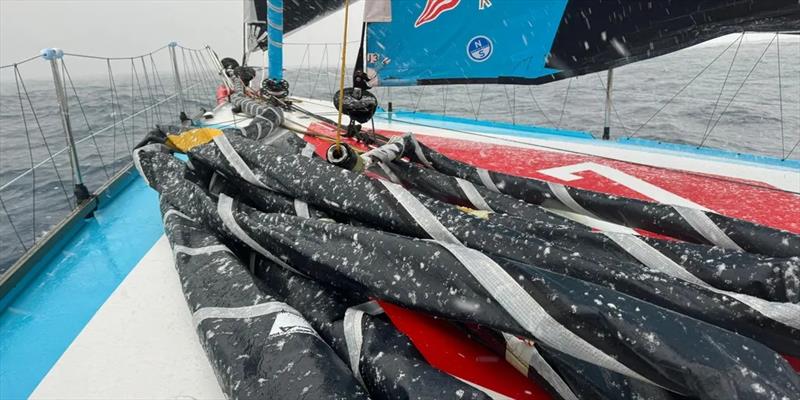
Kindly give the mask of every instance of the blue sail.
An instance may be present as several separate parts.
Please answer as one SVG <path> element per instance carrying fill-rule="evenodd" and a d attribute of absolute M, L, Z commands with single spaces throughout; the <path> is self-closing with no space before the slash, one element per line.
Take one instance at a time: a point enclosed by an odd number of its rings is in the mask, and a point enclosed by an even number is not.
<path fill-rule="evenodd" d="M 366 36 L 365 65 L 372 84 L 388 86 L 405 85 L 462 83 L 542 83 L 577 75 L 590 73 L 665 54 L 726 34 L 745 31 L 795 31 L 800 24 L 800 3 L 796 0 L 637 0 L 595 1 L 571 0 L 370 0 L 365 7 Z"/>
<path fill-rule="evenodd" d="M 539 0 L 533 8 L 530 1 L 446 0 L 393 0 L 391 4 L 391 22 L 372 22 L 367 24 L 367 71 L 370 76 L 377 74 L 380 85 L 416 85 L 418 80 L 438 81 L 445 84 L 448 79 L 468 78 L 475 80 L 487 79 L 492 80 L 504 75 L 509 76 L 538 77 L 559 72 L 546 66 L 546 59 L 563 15 L 567 0 Z"/>

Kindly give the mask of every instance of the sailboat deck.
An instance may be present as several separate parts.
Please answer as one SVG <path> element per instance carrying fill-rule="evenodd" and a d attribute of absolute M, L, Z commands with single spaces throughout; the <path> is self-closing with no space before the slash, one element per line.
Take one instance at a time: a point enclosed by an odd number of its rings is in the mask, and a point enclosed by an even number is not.
<path fill-rule="evenodd" d="M 200 346 L 174 270 L 171 251 L 164 237 L 155 193 L 138 178 L 96 213 L 96 220 L 84 226 L 0 316 L 3 334 L 0 379 L 15 385 L 0 384 L 1 398 L 119 398 L 223 398 L 211 369 Z M 693 152 L 592 139 L 580 133 L 482 123 L 407 113 L 379 114 L 375 128 L 385 134 L 413 132 L 445 154 L 487 168 L 546 179 L 610 193 L 705 208 L 800 233 L 800 223 L 792 217 L 800 214 L 800 196 L 786 191 L 800 191 L 800 168 L 795 161 L 780 163 Z M 286 125 L 330 135 L 331 126 L 299 112 L 286 112 Z M 334 118 L 334 110 L 326 102 L 304 99 L 295 104 L 314 114 Z M 229 108 L 221 108 L 209 123 L 232 120 Z"/>

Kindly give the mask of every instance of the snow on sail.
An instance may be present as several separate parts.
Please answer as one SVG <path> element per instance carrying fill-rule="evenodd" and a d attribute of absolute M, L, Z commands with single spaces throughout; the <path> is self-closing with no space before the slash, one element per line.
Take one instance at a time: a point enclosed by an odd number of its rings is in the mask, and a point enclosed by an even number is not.
<path fill-rule="evenodd" d="M 625 293 L 614 284 L 595 283 L 588 274 L 557 272 L 558 265 L 575 266 L 593 264 L 573 251 L 456 208 L 400 186 L 343 170 L 296 150 L 287 154 L 268 144 L 243 137 L 237 130 L 228 130 L 209 139 L 205 134 L 185 149 L 196 170 L 205 165 L 243 185 L 253 185 L 299 201 L 334 218 L 337 223 L 259 209 L 228 196 L 237 196 L 235 190 L 215 196 L 167 172 L 165 165 L 177 162 L 166 154 L 144 147 L 136 153 L 144 175 L 164 198 L 188 216 L 206 221 L 220 234 L 253 249 L 280 267 L 357 298 L 376 298 L 466 324 L 477 324 L 542 344 L 543 351 L 568 380 L 576 378 L 563 363 L 571 357 L 649 385 L 655 385 L 677 393 L 711 399 L 749 397 L 757 387 L 778 397 L 790 396 L 800 388 L 798 377 L 779 355 L 759 341 L 767 341 L 766 335 L 757 335 L 758 341 L 718 327 L 750 313 L 745 305 L 737 305 L 732 298 L 721 301 L 731 307 L 702 309 L 701 304 L 713 305 L 714 292 L 673 281 L 675 288 L 641 290 L 637 296 Z M 696 308 L 671 311 L 656 305 L 661 294 L 684 287 L 693 290 L 686 298 L 707 297 Z M 788 329 L 770 344 L 791 352 L 792 345 L 781 346 L 778 342 L 796 337 L 796 331 Z M 597 256 L 597 261 L 609 256 L 622 266 L 627 262 L 608 254 Z M 711 315 L 706 323 L 695 318 L 705 310 Z M 754 372 L 742 378 L 741 367 Z"/>

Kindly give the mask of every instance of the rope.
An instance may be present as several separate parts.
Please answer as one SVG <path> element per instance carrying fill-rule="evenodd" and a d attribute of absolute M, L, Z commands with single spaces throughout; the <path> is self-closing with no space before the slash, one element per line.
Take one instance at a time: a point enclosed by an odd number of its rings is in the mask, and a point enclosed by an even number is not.
<path fill-rule="evenodd" d="M 40 58 L 40 55 L 36 55 L 14 63 L 0 66 L 0 69 L 2 69 L 14 67 L 34 60 Z"/>
<path fill-rule="evenodd" d="M 781 64 L 781 60 L 780 43 L 779 36 L 776 32 L 777 59 L 778 79 L 779 102 L 780 118 L 781 146 L 782 144 L 782 156 L 785 157 L 785 150 L 784 127 L 783 104 L 782 81 Z"/>
<path fill-rule="evenodd" d="M 68 81 L 71 87 L 78 104 L 84 120 L 90 133 L 92 133 L 93 129 L 90 124 L 84 108 L 70 75 L 65 63 L 62 59 L 62 66 Z M 93 135 L 92 140 L 102 167 L 107 179 L 110 178 L 106 165 L 104 161 L 98 144 Z M 65 96 L 66 98 L 66 91 Z"/>
<path fill-rule="evenodd" d="M 716 100 L 714 106 L 707 122 L 707 125 L 704 132 L 704 136 L 707 134 L 710 127 L 715 113 L 717 109 L 727 83 L 731 72 L 736 60 L 739 51 L 743 40 L 740 40 L 737 46 L 728 69 L 727 71 Z M 744 34 L 742 32 L 742 37 Z"/>
<path fill-rule="evenodd" d="M 50 148 L 36 112 L 29 95 L 23 78 L 19 69 L 15 67 L 15 72 L 19 79 L 20 86 L 25 94 L 26 99 L 40 134 L 46 150 L 49 156 L 49 160 L 51 163 L 58 179 L 61 188 L 69 205 L 71 203 L 71 199 L 64 185 L 64 181 L 55 163 L 54 156 Z M 0 188 L 0 191 L 12 183 L 14 179 Z"/>
<path fill-rule="evenodd" d="M 29 129 L 25 115 L 22 97 L 19 84 L 19 79 L 15 73 L 15 79 L 21 114 L 25 131 L 26 140 L 28 145 L 28 149 L 30 164 L 32 172 L 32 186 L 31 184 L 32 202 L 32 239 L 35 244 L 36 220 L 36 175 L 33 169 L 34 162 L 33 159 L 33 147 L 31 142 Z M 12 228 L 16 231 L 16 227 L 12 224 Z M 10 214 L 8 216 L 9 222 L 11 219 Z M 18 237 L 20 236 L 17 232 Z"/>
<path fill-rule="evenodd" d="M 707 139 L 719 123 L 721 119 L 730 106 L 733 102 L 751 75 L 755 70 L 774 41 L 778 34 L 776 33 L 775 35 L 765 48 L 764 50 L 748 72 L 737 89 L 733 95 L 730 99 L 710 130 L 706 133 L 697 148 L 704 146 L 703 145 Z"/>
<path fill-rule="evenodd" d="M 341 139 L 342 121 L 344 97 L 344 87 L 346 68 L 347 37 L 348 32 L 349 12 L 349 6 L 350 2 L 349 0 L 345 0 L 345 6 L 344 25 L 342 45 L 342 51 L 340 75 L 339 90 L 339 102 L 336 135 L 335 150 L 341 153 Z"/>
<path fill-rule="evenodd" d="M 735 39 L 719 54 L 690 80 L 677 92 L 671 97 L 654 113 L 632 133 L 628 138 L 632 138 L 638 134 L 640 130 L 647 125 L 670 104 L 697 79 L 706 71 L 730 49 L 737 41 L 741 41 L 743 38 L 743 34 L 736 39 Z"/>
<path fill-rule="evenodd" d="M 560 128 L 564 116 L 567 103 L 568 99 L 568 96 L 573 79 L 569 79 L 568 82 L 567 89 L 566 87 L 564 98 L 560 115 L 556 128 Z"/>
<path fill-rule="evenodd" d="M 541 107 L 533 93 L 532 89 L 532 85 L 528 85 L 528 90 L 532 100 L 534 104 L 539 111 L 544 117 L 549 124 L 554 127 L 557 125 L 549 118 L 549 117 L 544 111 Z"/>

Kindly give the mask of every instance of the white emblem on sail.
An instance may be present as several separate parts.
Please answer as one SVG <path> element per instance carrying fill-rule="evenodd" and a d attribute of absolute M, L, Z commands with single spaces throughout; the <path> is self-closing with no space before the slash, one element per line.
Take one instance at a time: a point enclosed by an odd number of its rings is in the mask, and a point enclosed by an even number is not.
<path fill-rule="evenodd" d="M 269 336 L 295 334 L 305 334 L 317 336 L 317 334 L 305 319 L 295 314 L 286 312 L 282 312 L 277 315 L 270 331 Z"/>

